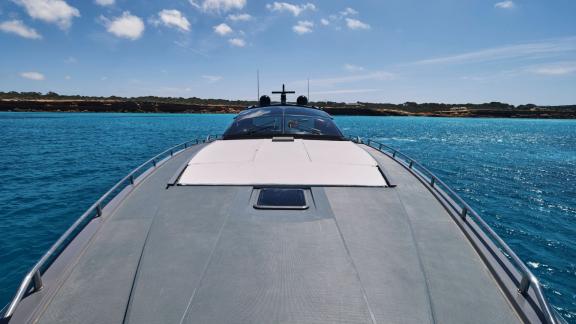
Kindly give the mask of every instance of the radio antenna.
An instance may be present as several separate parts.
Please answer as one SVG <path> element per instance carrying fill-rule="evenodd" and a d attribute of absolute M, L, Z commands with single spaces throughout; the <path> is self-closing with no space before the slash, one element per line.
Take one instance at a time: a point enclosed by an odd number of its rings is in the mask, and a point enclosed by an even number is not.
<path fill-rule="evenodd" d="M 307 83 L 307 94 L 308 100 L 310 103 L 310 79 L 308 76 Z"/>
<path fill-rule="evenodd" d="M 257 69 L 257 101 L 259 100 L 260 96 L 260 89 L 259 74 L 259 69 Z"/>

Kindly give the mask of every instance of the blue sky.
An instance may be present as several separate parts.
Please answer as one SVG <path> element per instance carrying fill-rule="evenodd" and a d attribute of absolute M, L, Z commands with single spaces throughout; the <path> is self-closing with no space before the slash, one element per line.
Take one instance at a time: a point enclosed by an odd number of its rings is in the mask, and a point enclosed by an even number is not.
<path fill-rule="evenodd" d="M 576 1 L 570 0 L 494 0 L 398 0 L 344 1 L 314 0 L 293 1 L 219 0 L 174 0 L 154 1 L 132 0 L 1 0 L 0 5 L 0 91 L 54 91 L 67 94 L 136 96 L 145 95 L 240 99 L 256 99 L 255 73 L 260 69 L 262 93 L 275 90 L 283 83 L 300 93 L 306 92 L 306 79 L 310 78 L 312 100 L 361 101 L 402 103 L 406 101 L 458 103 L 500 101 L 516 104 L 576 104 Z"/>

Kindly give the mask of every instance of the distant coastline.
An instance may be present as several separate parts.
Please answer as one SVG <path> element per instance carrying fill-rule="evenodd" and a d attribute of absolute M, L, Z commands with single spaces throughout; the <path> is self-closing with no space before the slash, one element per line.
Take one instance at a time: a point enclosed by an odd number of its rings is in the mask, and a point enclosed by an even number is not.
<path fill-rule="evenodd" d="M 237 113 L 248 106 L 256 104 L 256 101 L 233 101 L 218 99 L 150 97 L 123 98 L 119 97 L 100 97 L 64 96 L 49 92 L 45 94 L 30 92 L 21 93 L 15 92 L 0 92 L 0 111 L 27 112 L 103 112 L 138 113 Z M 539 106 L 530 104 L 516 106 L 498 102 L 479 104 L 451 104 L 407 102 L 403 104 L 377 103 L 358 102 L 353 104 L 333 102 L 312 102 L 311 104 L 322 108 L 332 115 L 396 116 L 462 117 L 530 118 L 576 119 L 576 105 L 558 106 Z"/>

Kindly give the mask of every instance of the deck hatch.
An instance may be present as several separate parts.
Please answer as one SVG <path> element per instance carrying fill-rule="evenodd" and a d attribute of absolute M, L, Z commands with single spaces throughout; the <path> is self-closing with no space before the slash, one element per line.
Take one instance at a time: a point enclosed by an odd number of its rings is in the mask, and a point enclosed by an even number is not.
<path fill-rule="evenodd" d="M 308 209 L 304 189 L 294 188 L 262 188 L 259 192 L 258 200 L 254 206 L 257 209 L 292 209 L 303 210 Z"/>

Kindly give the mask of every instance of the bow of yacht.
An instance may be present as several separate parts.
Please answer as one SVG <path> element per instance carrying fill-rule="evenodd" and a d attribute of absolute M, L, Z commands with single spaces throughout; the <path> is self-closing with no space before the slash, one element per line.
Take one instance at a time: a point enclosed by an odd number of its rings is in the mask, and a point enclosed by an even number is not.
<path fill-rule="evenodd" d="M 268 98 L 238 114 L 223 136 L 184 144 L 163 153 L 128 175 L 79 219 L 28 274 L 11 304 L 4 311 L 4 322 L 13 323 L 268 323 L 272 322 L 341 323 L 559 323 L 543 295 L 539 283 L 513 251 L 449 187 L 414 160 L 380 143 L 345 138 L 328 113 L 308 105 L 305 97 L 298 98 L 297 104 L 287 104 L 284 92 L 280 104 L 272 104 Z"/>

